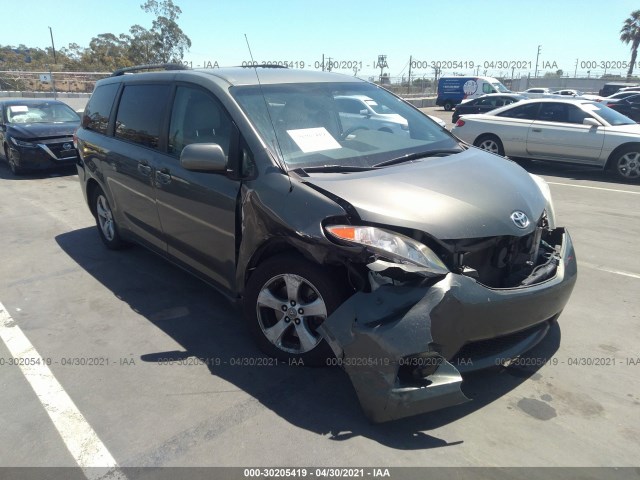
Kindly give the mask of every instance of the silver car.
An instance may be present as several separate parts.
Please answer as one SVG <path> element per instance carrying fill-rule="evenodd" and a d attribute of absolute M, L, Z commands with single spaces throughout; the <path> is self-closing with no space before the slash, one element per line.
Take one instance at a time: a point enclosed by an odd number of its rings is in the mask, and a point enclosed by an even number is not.
<path fill-rule="evenodd" d="M 597 102 L 563 99 L 549 99 L 527 100 L 480 115 L 466 115 L 458 120 L 451 132 L 466 142 L 499 155 L 591 165 L 613 171 L 621 180 L 640 182 L 640 126 L 629 118 Z"/>

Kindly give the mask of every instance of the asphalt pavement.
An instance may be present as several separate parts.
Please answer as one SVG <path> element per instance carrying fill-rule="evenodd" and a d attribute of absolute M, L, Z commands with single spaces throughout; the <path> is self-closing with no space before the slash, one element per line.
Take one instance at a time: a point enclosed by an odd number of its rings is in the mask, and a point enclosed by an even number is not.
<path fill-rule="evenodd" d="M 468 376 L 462 390 L 474 400 L 464 405 L 380 425 L 371 425 L 362 413 L 347 375 L 338 368 L 313 369 L 272 363 L 256 349 L 236 308 L 211 288 L 139 246 L 113 253 L 103 247 L 73 171 L 13 177 L 4 162 L 0 164 L 0 302 L 6 310 L 0 316 L 6 334 L 16 324 L 48 370 L 26 372 L 14 363 L 15 353 L 5 341 L 0 341 L 0 466 L 77 466 L 72 443 L 100 465 L 128 467 L 189 466 L 424 467 L 428 466 L 547 467 L 637 466 L 640 443 L 640 257 L 637 253 L 640 235 L 640 185 L 618 183 L 602 173 L 584 168 L 532 163 L 528 168 L 550 182 L 559 224 L 569 228 L 577 252 L 579 277 L 571 300 L 548 337 L 515 366 Z M 451 113 L 438 108 L 426 109 L 450 122 Z M 45 393 L 35 388 L 29 376 L 37 377 Z M 64 422 L 55 421 L 62 410 Z"/>

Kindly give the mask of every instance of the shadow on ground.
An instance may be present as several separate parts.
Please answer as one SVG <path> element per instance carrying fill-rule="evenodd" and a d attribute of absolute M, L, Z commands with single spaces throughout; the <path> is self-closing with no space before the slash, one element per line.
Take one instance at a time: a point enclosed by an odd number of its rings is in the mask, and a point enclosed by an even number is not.
<path fill-rule="evenodd" d="M 355 392 L 346 373 L 337 368 L 310 368 L 291 366 L 280 363 L 274 367 L 273 361 L 259 352 L 244 325 L 239 308 L 207 285 L 142 248 L 136 247 L 116 252 L 103 248 L 95 228 L 91 227 L 69 232 L 55 237 L 63 251 L 129 307 L 163 331 L 182 346 L 181 350 L 166 352 L 139 351 L 138 356 L 143 361 L 157 363 L 158 359 L 196 357 L 208 363 L 211 374 L 222 378 L 248 393 L 253 398 L 244 404 L 229 407 L 229 421 L 221 414 L 206 424 L 184 433 L 185 438 L 219 431 L 226 422 L 232 427 L 258 413 L 257 402 L 297 427 L 322 435 L 334 441 L 341 441 L 358 436 L 364 436 L 391 448 L 409 450 L 443 447 L 463 443 L 464 437 L 450 442 L 425 433 L 474 413 L 507 393 L 536 373 L 537 368 L 525 369 L 506 368 L 468 376 L 463 384 L 463 391 L 473 400 L 463 405 L 379 425 L 371 425 L 361 411 Z M 560 343 L 560 329 L 555 324 L 546 339 L 528 354 L 537 366 L 552 357 Z"/>

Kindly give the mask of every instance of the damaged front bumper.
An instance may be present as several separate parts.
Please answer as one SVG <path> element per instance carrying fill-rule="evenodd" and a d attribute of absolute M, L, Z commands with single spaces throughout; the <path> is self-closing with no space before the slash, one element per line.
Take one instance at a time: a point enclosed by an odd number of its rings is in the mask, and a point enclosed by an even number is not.
<path fill-rule="evenodd" d="M 507 359 L 516 357 L 537 343 L 547 331 L 549 321 L 557 317 L 567 302 L 576 280 L 577 270 L 575 254 L 569 234 L 563 229 L 556 229 L 561 241 L 558 265 L 554 276 L 537 284 L 505 289 L 495 289 L 484 286 L 468 276 L 450 273 L 439 280 L 433 278 L 400 285 L 382 285 L 371 293 L 358 292 L 331 314 L 319 329 L 352 381 L 365 414 L 374 422 L 382 422 L 431 411 L 469 401 L 461 390 L 461 372 L 498 364 Z M 463 360 L 462 366 L 453 366 L 461 361 L 456 355 L 466 346 L 515 335 L 516 339 L 501 347 L 489 349 L 483 355 Z M 394 264 L 394 268 L 402 269 L 403 265 Z"/>

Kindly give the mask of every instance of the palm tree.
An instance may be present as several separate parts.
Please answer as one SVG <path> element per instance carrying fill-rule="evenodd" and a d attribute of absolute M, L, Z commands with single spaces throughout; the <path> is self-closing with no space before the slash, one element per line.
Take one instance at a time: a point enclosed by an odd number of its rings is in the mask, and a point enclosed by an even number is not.
<path fill-rule="evenodd" d="M 630 17 L 625 20 L 622 28 L 620 31 L 620 40 L 625 44 L 631 44 L 631 58 L 627 75 L 627 77 L 632 77 L 634 66 L 636 60 L 638 47 L 640 46 L 640 10 L 636 10 L 631 13 Z"/>

